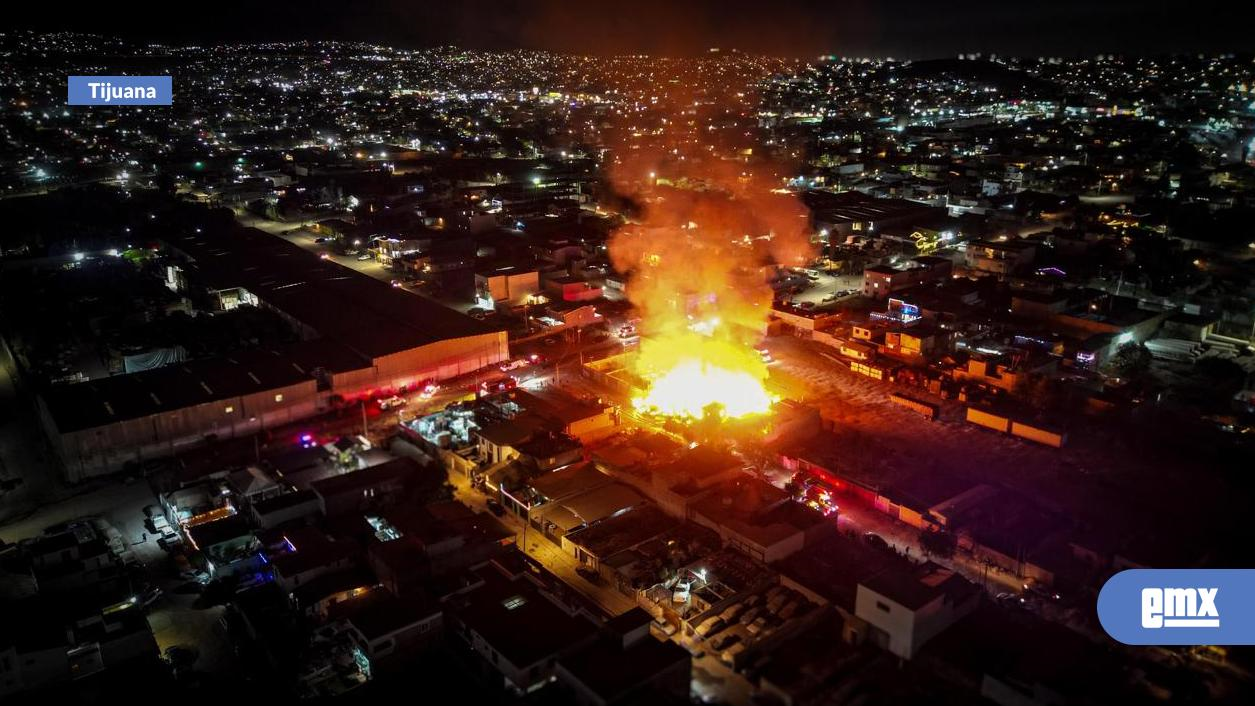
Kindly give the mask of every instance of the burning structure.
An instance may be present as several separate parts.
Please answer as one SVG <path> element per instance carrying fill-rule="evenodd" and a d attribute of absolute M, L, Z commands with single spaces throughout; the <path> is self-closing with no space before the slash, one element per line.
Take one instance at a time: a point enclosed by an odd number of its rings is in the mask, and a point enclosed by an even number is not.
<path fill-rule="evenodd" d="M 773 295 L 766 276 L 773 267 L 802 265 L 810 259 L 809 215 L 796 197 L 775 191 L 774 175 L 749 171 L 744 165 L 722 162 L 693 169 L 672 161 L 664 168 L 674 170 L 666 182 L 656 177 L 658 165 L 637 159 L 624 161 L 612 173 L 618 188 L 640 204 L 638 219 L 617 230 L 609 245 L 615 268 L 628 274 L 628 296 L 640 312 L 642 340 L 634 371 L 646 384 L 646 390 L 632 401 L 639 411 L 676 418 L 739 418 L 768 412 L 773 400 L 765 385 L 768 369 L 756 347 L 764 332 Z"/>

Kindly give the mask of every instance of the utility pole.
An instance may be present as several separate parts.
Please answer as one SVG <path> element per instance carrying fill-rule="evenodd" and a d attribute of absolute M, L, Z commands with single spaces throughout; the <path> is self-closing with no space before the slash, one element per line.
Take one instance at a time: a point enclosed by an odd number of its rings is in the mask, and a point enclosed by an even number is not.
<path fill-rule="evenodd" d="M 368 438 L 369 438 L 366 408 L 366 400 L 364 397 L 361 403 L 362 425 L 362 436 Z"/>

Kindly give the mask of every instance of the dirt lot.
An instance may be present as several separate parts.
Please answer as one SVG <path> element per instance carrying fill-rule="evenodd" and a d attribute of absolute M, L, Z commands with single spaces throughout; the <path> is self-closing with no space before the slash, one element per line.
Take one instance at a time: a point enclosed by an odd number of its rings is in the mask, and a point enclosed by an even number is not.
<path fill-rule="evenodd" d="M 777 392 L 815 405 L 833 425 L 834 444 L 845 466 L 886 486 L 909 481 L 927 483 L 928 476 L 949 475 L 969 483 L 991 482 L 1017 490 L 1086 524 L 1109 525 L 1114 534 L 1137 533 L 1143 525 L 1154 530 L 1170 520 L 1172 533 L 1184 542 L 1189 534 L 1205 534 L 1207 525 L 1233 533 L 1225 513 L 1249 510 L 1251 501 L 1239 488 L 1249 484 L 1238 460 L 1202 429 L 1182 426 L 1184 421 L 1161 409 L 1144 405 L 1125 418 L 1103 419 L 1080 416 L 1072 421 L 1064 449 L 1048 448 L 963 422 L 963 405 L 932 398 L 943 407 L 939 421 L 931 422 L 888 401 L 888 394 L 900 388 L 849 372 L 835 351 L 823 345 L 787 336 L 770 339 L 769 346 L 778 362 L 772 367 L 772 385 Z"/>

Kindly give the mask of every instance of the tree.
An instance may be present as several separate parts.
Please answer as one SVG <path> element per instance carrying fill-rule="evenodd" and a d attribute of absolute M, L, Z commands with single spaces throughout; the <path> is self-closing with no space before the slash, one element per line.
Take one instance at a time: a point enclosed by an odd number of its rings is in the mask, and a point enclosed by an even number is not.
<path fill-rule="evenodd" d="M 920 538 L 920 544 L 924 551 L 928 554 L 945 558 L 953 555 L 956 547 L 956 541 L 953 535 L 944 531 L 922 530 Z"/>
<path fill-rule="evenodd" d="M 1045 411 L 1057 411 L 1064 406 L 1067 396 L 1067 392 L 1059 382 L 1042 375 L 1026 375 L 1022 381 L 1018 383 L 1014 391 L 1017 396 L 1034 409 Z"/>
<path fill-rule="evenodd" d="M 1105 366 L 1108 372 L 1118 377 L 1133 380 L 1143 377 L 1150 369 L 1152 358 L 1150 351 L 1142 344 L 1137 342 L 1129 342 L 1121 345 Z"/>

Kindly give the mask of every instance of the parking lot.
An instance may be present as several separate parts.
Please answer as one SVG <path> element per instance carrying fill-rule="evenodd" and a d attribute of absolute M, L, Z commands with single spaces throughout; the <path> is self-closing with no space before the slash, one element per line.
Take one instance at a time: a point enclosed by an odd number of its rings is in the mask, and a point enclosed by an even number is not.
<path fill-rule="evenodd" d="M 202 608 L 195 605 L 197 594 L 184 589 L 189 580 L 177 576 L 171 555 L 158 545 L 157 536 L 146 523 L 145 507 L 157 501 L 146 481 L 140 479 L 129 483 L 117 482 L 45 506 L 19 520 L 0 527 L 0 539 L 12 543 L 37 536 L 52 528 L 78 521 L 87 521 L 112 540 L 117 552 L 134 559 L 134 583 L 142 600 L 152 600 L 147 607 L 148 619 L 160 653 L 171 647 L 194 645 L 199 656 L 193 667 L 200 672 L 221 673 L 230 669 L 233 658 L 230 646 L 219 626 L 222 610 L 221 606 Z"/>

